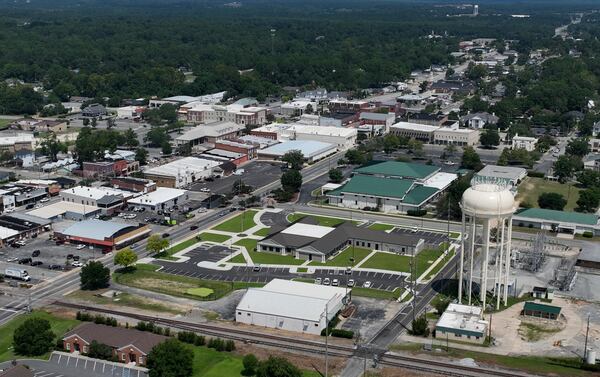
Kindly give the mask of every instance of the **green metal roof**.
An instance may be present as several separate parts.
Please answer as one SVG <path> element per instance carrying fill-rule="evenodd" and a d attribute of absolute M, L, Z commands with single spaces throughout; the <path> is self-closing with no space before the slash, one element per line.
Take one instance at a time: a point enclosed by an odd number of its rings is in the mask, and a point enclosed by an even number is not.
<path fill-rule="evenodd" d="M 337 196 L 341 193 L 351 193 L 376 196 L 385 197 L 403 198 L 412 185 L 414 181 L 406 179 L 384 178 L 371 176 L 355 175 L 343 186 L 335 190 L 329 192 L 328 195 Z"/>
<path fill-rule="evenodd" d="M 354 170 L 357 173 L 399 177 L 406 178 L 422 179 L 427 177 L 440 170 L 438 167 L 422 164 L 410 163 L 395 161 L 385 161 L 371 164 Z"/>
<path fill-rule="evenodd" d="M 557 315 L 560 314 L 561 308 L 556 306 L 548 305 L 543 304 L 534 302 L 526 302 L 524 306 L 524 310 L 531 311 L 538 311 Z"/>
<path fill-rule="evenodd" d="M 415 205 L 419 205 L 427 199 L 439 191 L 437 188 L 418 185 L 408 192 L 403 201 L 403 203 L 411 204 Z"/>
<path fill-rule="evenodd" d="M 589 214 L 554 210 L 537 208 L 530 208 L 528 209 L 523 209 L 516 213 L 516 216 L 528 218 L 535 218 L 550 221 L 581 224 L 586 225 L 598 225 L 598 216 L 594 214 Z"/>

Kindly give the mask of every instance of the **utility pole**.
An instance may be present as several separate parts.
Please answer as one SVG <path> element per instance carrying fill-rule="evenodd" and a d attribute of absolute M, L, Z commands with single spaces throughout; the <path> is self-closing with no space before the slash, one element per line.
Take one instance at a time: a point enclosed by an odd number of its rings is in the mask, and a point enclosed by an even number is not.
<path fill-rule="evenodd" d="M 587 326 L 586 333 L 584 350 L 584 354 L 583 361 L 585 362 L 587 358 L 587 348 L 589 332 L 590 316 L 588 313 Z"/>
<path fill-rule="evenodd" d="M 325 331 L 325 377 L 328 377 L 328 335 L 329 331 L 328 330 L 329 326 L 328 315 L 328 301 L 325 306 L 325 322 L 326 326 Z"/>

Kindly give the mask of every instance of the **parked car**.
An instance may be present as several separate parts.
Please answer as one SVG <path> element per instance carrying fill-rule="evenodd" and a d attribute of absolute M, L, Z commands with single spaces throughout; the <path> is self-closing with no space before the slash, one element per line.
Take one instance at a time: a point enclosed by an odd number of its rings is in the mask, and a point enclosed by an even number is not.
<path fill-rule="evenodd" d="M 171 235 L 168 233 L 163 233 L 161 237 L 163 238 L 167 238 Z"/>
<path fill-rule="evenodd" d="M 258 272 L 261 270 L 261 266 L 260 265 L 256 265 L 253 267 L 253 271 Z"/>
<path fill-rule="evenodd" d="M 32 257 L 38 257 L 40 254 L 40 250 L 34 250 L 32 253 Z"/>
<path fill-rule="evenodd" d="M 21 264 L 30 264 L 32 262 L 32 258 L 22 258 L 20 259 L 19 259 L 18 263 Z"/>
<path fill-rule="evenodd" d="M 190 227 L 190 231 L 193 231 L 198 229 L 198 226 L 197 225 L 193 225 L 191 226 Z"/>
<path fill-rule="evenodd" d="M 81 250 L 85 248 L 87 246 L 83 244 L 78 244 L 80 245 L 77 245 L 76 249 L 79 250 Z"/>
<path fill-rule="evenodd" d="M 370 281 L 366 281 L 363 285 L 364 288 L 370 288 L 372 284 Z"/>
<path fill-rule="evenodd" d="M 16 241 L 15 244 L 21 246 L 25 246 L 26 244 L 24 241 L 20 240 L 18 241 Z"/>
<path fill-rule="evenodd" d="M 356 282 L 352 279 L 349 279 L 347 283 L 347 286 L 350 287 L 354 287 L 355 283 Z"/>
<path fill-rule="evenodd" d="M 338 279 L 334 279 L 333 278 L 332 283 L 331 285 L 334 286 L 339 286 L 339 281 Z"/>
<path fill-rule="evenodd" d="M 73 256 L 73 254 L 68 254 L 67 257 L 68 260 L 73 259 L 74 254 Z"/>
<path fill-rule="evenodd" d="M 330 285 L 330 280 L 329 278 L 325 278 L 323 281 L 323 285 Z"/>
<path fill-rule="evenodd" d="M 48 269 L 53 270 L 61 270 L 63 268 L 62 265 L 56 264 L 50 264 L 49 266 L 48 264 Z"/>
<path fill-rule="evenodd" d="M 41 261 L 35 260 L 37 261 L 33 261 L 29 264 L 32 266 L 39 266 L 43 264 L 43 262 Z"/>
<path fill-rule="evenodd" d="M 44 203 L 49 201 L 51 200 L 47 197 L 43 198 L 39 201 L 42 203 Z"/>
<path fill-rule="evenodd" d="M 7 261 L 8 262 L 16 262 L 20 259 L 17 257 L 10 257 L 12 258 L 8 258 Z"/>
<path fill-rule="evenodd" d="M 74 261 L 79 261 L 80 260 L 80 256 L 76 255 L 74 255 L 73 258 Z"/>
<path fill-rule="evenodd" d="M 83 267 L 83 263 L 76 261 L 77 262 L 73 262 L 71 265 L 71 266 L 76 267 Z"/>
<path fill-rule="evenodd" d="M 209 193 L 211 190 L 205 187 L 203 188 L 201 188 L 200 191 L 201 192 Z"/>
<path fill-rule="evenodd" d="M 315 279 L 315 284 L 319 284 L 319 286 L 322 282 L 322 279 L 319 277 Z"/>

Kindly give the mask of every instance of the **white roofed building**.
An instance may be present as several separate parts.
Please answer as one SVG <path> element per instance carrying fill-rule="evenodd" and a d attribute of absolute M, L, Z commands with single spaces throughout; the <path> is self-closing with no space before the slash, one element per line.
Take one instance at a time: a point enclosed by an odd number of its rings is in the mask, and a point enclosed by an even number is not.
<path fill-rule="evenodd" d="M 431 143 L 434 139 L 434 132 L 440 128 L 439 126 L 428 125 L 406 122 L 402 122 L 394 123 L 390 128 L 390 133 L 399 136 L 405 137 L 411 139 L 413 138 L 427 143 Z"/>
<path fill-rule="evenodd" d="M 252 325 L 311 334 L 319 335 L 329 322 L 344 306 L 351 289 L 313 284 L 279 279 L 274 279 L 262 288 L 249 288 L 236 308 L 236 322 Z"/>
<path fill-rule="evenodd" d="M 466 146 L 473 146 L 479 144 L 479 130 L 475 129 L 455 128 L 446 127 L 442 127 L 437 129 L 433 131 L 434 140 L 433 140 L 435 144 L 449 145 Z"/>
<path fill-rule="evenodd" d="M 448 307 L 437 322 L 435 329 L 435 338 L 446 339 L 455 341 L 477 343 L 479 344 L 484 343 L 487 334 L 489 323 L 481 319 L 482 317 L 482 310 L 480 307 L 450 303 Z"/>
<path fill-rule="evenodd" d="M 524 149 L 530 152 L 535 150 L 538 139 L 533 137 L 519 136 L 517 133 L 512 139 L 512 146 L 511 144 L 512 149 Z"/>
<path fill-rule="evenodd" d="M 97 207 L 101 209 L 103 214 L 110 214 L 123 205 L 127 199 L 133 196 L 133 193 L 108 187 L 95 187 L 77 186 L 72 188 L 61 190 L 59 194 L 62 201 L 67 202 L 80 204 L 84 206 Z"/>
<path fill-rule="evenodd" d="M 290 139 L 297 140 L 316 141 L 328 143 L 336 145 L 339 150 L 344 150 L 352 148 L 355 145 L 357 136 L 357 130 L 353 128 L 335 127 L 300 125 L 296 124 L 287 130 L 290 134 Z"/>
<path fill-rule="evenodd" d="M 308 162 L 316 161 L 335 153 L 337 151 L 337 147 L 332 144 L 318 141 L 306 140 L 308 141 L 292 140 L 277 144 L 258 151 L 259 158 L 274 159 L 279 159 L 288 152 L 294 150 L 300 151 Z"/>
<path fill-rule="evenodd" d="M 33 150 L 33 146 L 34 138 L 33 134 L 21 133 L 16 135 L 4 136 L 0 137 L 0 152 L 9 152 L 14 153 L 20 150 Z"/>
<path fill-rule="evenodd" d="M 156 211 L 160 210 L 162 211 L 173 208 L 176 205 L 184 203 L 188 200 L 189 196 L 186 190 L 162 187 L 157 187 L 155 191 L 150 192 L 129 200 L 128 203 L 136 208 L 144 208 L 150 211 Z"/>
<path fill-rule="evenodd" d="M 214 143 L 223 140 L 235 138 L 244 128 L 244 126 L 230 121 L 223 121 L 219 122 L 214 122 L 210 124 L 200 125 L 192 128 L 175 138 L 176 145 L 181 145 L 189 143 L 192 147 L 199 144 L 208 143 Z"/>
<path fill-rule="evenodd" d="M 199 180 L 209 177 L 222 174 L 218 166 L 222 163 L 217 161 L 193 157 L 186 157 L 163 165 L 145 170 L 144 173 L 145 177 L 154 181 L 160 187 L 180 188 Z"/>

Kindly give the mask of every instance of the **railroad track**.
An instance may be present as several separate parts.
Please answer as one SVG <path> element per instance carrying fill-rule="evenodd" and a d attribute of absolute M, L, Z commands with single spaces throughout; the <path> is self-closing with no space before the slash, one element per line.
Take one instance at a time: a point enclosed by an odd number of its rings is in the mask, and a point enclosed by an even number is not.
<path fill-rule="evenodd" d="M 325 350 L 325 343 L 321 342 L 297 338 L 291 339 L 287 337 L 265 333 L 201 323 L 194 323 L 139 314 L 99 307 L 78 304 L 60 301 L 54 301 L 54 305 L 85 311 L 89 311 L 125 317 L 188 331 L 198 332 L 204 335 L 218 337 L 268 346 L 286 349 L 290 351 L 316 354 L 322 356 Z M 474 367 L 459 365 L 453 363 L 400 355 L 385 353 L 379 358 L 379 364 L 383 365 L 439 374 L 448 376 L 473 377 L 491 376 L 496 377 L 531 377 L 532 375 L 524 373 L 479 367 Z M 357 356 L 357 348 L 352 346 L 328 344 L 328 354 L 333 357 L 348 358 Z"/>

